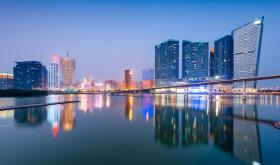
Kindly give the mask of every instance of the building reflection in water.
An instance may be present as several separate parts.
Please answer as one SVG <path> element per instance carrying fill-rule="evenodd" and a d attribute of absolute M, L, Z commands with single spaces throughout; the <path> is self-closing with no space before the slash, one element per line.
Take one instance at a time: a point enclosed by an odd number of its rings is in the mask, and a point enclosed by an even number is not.
<path fill-rule="evenodd" d="M 102 109 L 104 105 L 104 97 L 103 99 L 104 95 L 100 94 L 96 95 L 94 95 L 94 99 L 95 103 L 94 104 L 94 108 L 98 109 Z"/>
<path fill-rule="evenodd" d="M 106 107 L 106 108 L 110 108 L 111 106 L 111 96 L 110 95 L 106 95 L 105 99 L 106 97 L 106 102 L 105 100 L 106 104 L 105 103 Z"/>
<path fill-rule="evenodd" d="M 241 118 L 234 118 L 233 123 L 233 153 L 234 157 L 238 159 L 243 161 L 245 163 L 249 164 L 253 162 L 262 162 L 259 133 L 259 127 L 257 122 L 249 122 Z M 233 103 L 234 111 L 234 116 L 241 116 L 244 118 L 249 118 L 258 119 L 257 107 L 256 102 L 254 98 L 252 98 L 242 104 L 240 99 L 234 99 Z"/>
<path fill-rule="evenodd" d="M 238 160 L 246 164 L 258 163 L 262 163 L 259 132 L 258 123 L 253 121 L 246 120 L 246 117 L 257 118 L 257 107 L 255 98 L 249 98 L 245 104 L 240 98 L 226 97 L 217 97 L 215 101 L 211 101 L 205 96 L 185 96 L 183 103 L 184 107 L 182 109 L 182 104 L 175 104 L 177 99 L 181 99 L 181 95 L 155 95 L 154 103 L 155 109 L 155 115 L 154 119 L 155 127 L 155 139 L 159 143 L 169 147 L 179 147 L 177 146 L 187 147 L 191 145 L 213 145 L 208 141 L 212 141 L 214 146 Z M 182 120 L 179 121 L 180 115 Z M 181 135 L 182 139 L 178 139 Z"/>
<path fill-rule="evenodd" d="M 27 125 L 30 126 L 34 126 L 41 125 L 45 120 L 47 116 L 46 107 L 32 107 L 34 108 L 21 109 L 15 110 L 14 117 L 14 119 L 18 125 L 19 126 Z"/>
<path fill-rule="evenodd" d="M 56 138 L 59 132 L 60 127 L 63 131 L 67 132 L 70 131 L 74 128 L 75 122 L 75 114 L 74 107 L 75 109 L 75 104 L 69 103 L 71 104 L 59 104 L 55 105 L 47 106 L 47 115 L 48 121 L 50 124 L 52 128 L 52 133 L 54 138 Z M 62 99 L 61 96 L 53 95 L 51 95 L 46 98 L 48 98 L 48 102 L 55 102 L 59 100 L 74 100 L 74 95 L 64 95 L 64 97 Z"/>
<path fill-rule="evenodd" d="M 207 101 L 206 103 L 207 99 L 204 95 L 204 97 L 196 96 L 186 96 L 185 99 L 187 104 L 186 108 L 182 111 L 182 145 L 185 146 L 199 144 L 208 144 L 208 126 Z"/>
<path fill-rule="evenodd" d="M 52 133 L 54 138 L 57 137 L 58 131 L 59 133 L 60 121 L 61 115 L 61 111 L 63 107 L 63 105 L 57 104 L 58 105 L 47 106 L 47 115 L 48 121 L 50 124 L 52 128 Z M 60 100 L 59 96 L 55 95 L 50 95 L 48 98 L 48 102 L 55 102 L 59 100 Z"/>
<path fill-rule="evenodd" d="M 74 128 L 75 122 L 75 118 L 74 105 L 76 104 L 71 104 L 71 103 L 69 104 L 65 104 L 63 105 L 63 109 L 61 113 L 61 120 L 62 130 L 67 132 L 72 130 Z M 73 95 L 69 95 L 67 99 L 68 100 L 74 100 L 74 96 Z"/>
<path fill-rule="evenodd" d="M 125 98 L 125 115 L 129 120 L 130 121 L 134 120 L 133 119 L 133 105 L 134 97 L 131 95 L 127 96 Z"/>
<path fill-rule="evenodd" d="M 3 123 L 1 121 L 4 120 L 13 120 L 14 116 L 15 110 L 2 110 L 4 111 L 0 111 L 0 126 L 2 126 Z M 0 107 L 4 107 L 11 106 L 15 105 L 15 100 L 17 99 L 13 98 L 10 98 L 10 97 L 8 98 L 1 98 L 0 101 Z"/>
<path fill-rule="evenodd" d="M 36 126 L 40 125 L 45 121 L 47 117 L 47 113 L 46 108 L 45 106 L 41 107 L 34 107 L 30 108 L 20 109 L 15 110 L 14 115 L 14 119 L 16 122 L 18 126 Z M 46 98 L 44 97 L 39 97 L 35 99 L 37 100 L 30 100 L 30 102 L 29 104 L 46 102 Z M 16 103 L 16 105 L 23 105 L 22 101 L 25 101 L 23 100 L 18 99 Z"/>
<path fill-rule="evenodd" d="M 0 111 L 0 120 L 9 119 L 13 119 L 14 117 L 15 110 L 6 110 L 4 111 Z"/>
<path fill-rule="evenodd" d="M 178 146 L 179 142 L 179 111 L 176 107 L 176 95 L 167 96 L 163 95 L 156 95 L 155 98 L 155 139 L 156 141 L 169 147 L 174 147 Z"/>
<path fill-rule="evenodd" d="M 143 95 L 142 110 L 142 118 L 144 118 L 147 123 L 151 118 L 152 120 L 154 113 L 154 104 L 153 106 L 154 100 L 154 96 L 150 94 L 145 94 Z"/>
<path fill-rule="evenodd" d="M 79 95 L 80 104 L 79 102 L 78 106 L 79 110 L 85 112 L 85 113 L 88 112 L 92 112 L 94 108 L 93 101 L 94 97 L 93 99 L 93 95 L 88 95 L 83 94 Z"/>
<path fill-rule="evenodd" d="M 220 98 L 216 97 L 216 102 L 212 101 L 210 101 L 210 108 L 211 110 L 209 115 L 210 117 L 210 133 L 211 139 L 212 139 L 215 146 L 220 149 L 227 153 L 233 154 L 233 103 L 233 98 L 229 98 L 225 99 L 222 102 Z"/>
<path fill-rule="evenodd" d="M 81 101 L 78 106 L 78 109 L 81 111 L 86 112 L 84 113 L 91 112 L 95 109 L 100 109 L 107 108 L 107 109 L 111 107 L 111 96 L 107 95 L 99 94 L 94 95 L 88 94 L 90 95 L 85 95 L 81 94 L 83 95 L 79 95 L 79 100 Z"/>

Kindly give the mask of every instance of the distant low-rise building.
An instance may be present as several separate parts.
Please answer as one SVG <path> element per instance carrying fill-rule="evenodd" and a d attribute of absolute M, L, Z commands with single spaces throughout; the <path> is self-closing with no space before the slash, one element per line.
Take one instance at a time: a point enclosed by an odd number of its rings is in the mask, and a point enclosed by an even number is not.
<path fill-rule="evenodd" d="M 120 88 L 120 86 L 118 82 L 113 80 L 109 80 L 105 81 L 104 85 L 105 83 L 105 89 L 108 90 L 115 90 Z"/>
<path fill-rule="evenodd" d="M 143 89 L 147 88 L 151 88 L 154 87 L 154 80 L 143 80 L 142 83 L 142 87 Z"/>
<path fill-rule="evenodd" d="M 12 89 L 14 85 L 13 86 L 14 82 L 14 78 L 13 74 L 5 73 L 0 73 L 0 89 Z"/>
<path fill-rule="evenodd" d="M 89 76 L 89 77 L 84 78 L 80 84 L 80 89 L 87 91 L 89 91 L 93 90 L 94 83 L 94 79 L 93 78 Z"/>
<path fill-rule="evenodd" d="M 144 69 L 142 72 L 142 88 L 152 88 L 154 85 L 154 69 L 150 68 L 146 68 L 148 69 Z"/>

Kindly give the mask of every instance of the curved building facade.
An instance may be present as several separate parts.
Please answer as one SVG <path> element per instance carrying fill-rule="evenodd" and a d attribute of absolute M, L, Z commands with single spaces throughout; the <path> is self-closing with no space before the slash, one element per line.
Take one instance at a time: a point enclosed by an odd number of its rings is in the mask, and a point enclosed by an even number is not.
<path fill-rule="evenodd" d="M 262 40 L 263 26 L 264 17 L 260 17 L 262 18 L 257 19 L 254 21 L 248 23 L 232 31 L 233 40 L 234 44 L 234 78 L 236 79 L 241 78 L 254 77 L 258 76 L 259 65 L 261 49 Z M 256 88 L 256 82 L 249 84 L 250 87 Z"/>

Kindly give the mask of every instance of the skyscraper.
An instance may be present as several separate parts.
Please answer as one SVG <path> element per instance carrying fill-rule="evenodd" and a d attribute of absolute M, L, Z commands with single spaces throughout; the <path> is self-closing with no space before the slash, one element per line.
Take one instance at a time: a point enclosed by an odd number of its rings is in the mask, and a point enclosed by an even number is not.
<path fill-rule="evenodd" d="M 208 42 L 199 42 L 183 41 L 182 46 L 182 79 L 193 80 L 202 80 L 206 77 L 208 76 L 208 62 L 209 46 Z"/>
<path fill-rule="evenodd" d="M 67 56 L 65 58 L 61 58 L 61 65 L 60 65 L 63 78 L 63 86 L 67 88 L 67 87 L 71 87 L 72 86 L 74 73 L 75 67 L 75 59 L 69 57 L 69 56 L 67 51 Z"/>
<path fill-rule="evenodd" d="M 55 90 L 59 89 L 59 57 L 54 55 L 55 56 L 52 56 L 50 65 L 48 69 L 48 86 L 49 90 Z"/>
<path fill-rule="evenodd" d="M 125 70 L 125 79 L 124 86 L 125 84 L 125 89 L 129 90 L 132 89 L 132 71 L 130 70 Z"/>
<path fill-rule="evenodd" d="M 29 90 L 34 89 L 46 89 L 47 87 L 47 70 L 45 66 L 40 63 L 42 62 L 34 61 L 25 61 L 23 62 L 16 62 L 16 66 L 13 68 L 14 76 L 14 87 L 18 89 L 25 89 Z"/>
<path fill-rule="evenodd" d="M 170 81 L 175 81 L 179 79 L 179 41 L 173 40 L 167 40 L 159 45 L 155 46 L 155 77 L 156 85 L 159 86 L 165 85 Z"/>
<path fill-rule="evenodd" d="M 234 68 L 233 59 L 233 39 L 231 35 L 227 35 L 215 41 L 214 46 L 214 51 L 215 49 L 213 61 L 212 63 L 216 66 L 213 67 L 213 72 L 214 76 L 221 77 L 219 78 L 226 79 L 232 79 L 233 77 L 233 66 Z"/>
<path fill-rule="evenodd" d="M 254 21 L 248 23 L 232 31 L 233 40 L 234 44 L 234 77 L 235 79 L 240 78 L 250 77 L 254 77 L 258 76 L 259 63 L 261 50 L 262 39 L 263 29 L 263 25 L 264 17 L 260 17 L 262 18 L 257 19 Z M 252 83 L 247 85 L 254 88 L 256 87 L 256 82 Z"/>

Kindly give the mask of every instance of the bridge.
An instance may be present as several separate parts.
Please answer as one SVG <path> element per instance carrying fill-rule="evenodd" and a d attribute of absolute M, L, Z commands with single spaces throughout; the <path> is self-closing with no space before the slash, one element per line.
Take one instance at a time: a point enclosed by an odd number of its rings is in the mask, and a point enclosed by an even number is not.
<path fill-rule="evenodd" d="M 231 84 L 240 82 L 243 83 L 243 90 L 242 97 L 245 101 L 247 95 L 247 91 L 246 93 L 247 87 L 247 82 L 253 82 L 257 81 L 266 80 L 279 79 L 280 77 L 280 75 L 273 75 L 269 76 L 264 76 L 245 78 L 235 79 L 227 80 L 223 80 L 205 81 L 201 82 L 191 83 L 176 85 L 168 86 L 164 86 L 149 88 L 142 89 L 126 90 L 113 91 L 109 92 L 112 94 L 117 93 L 140 93 L 138 92 L 145 93 L 154 93 L 155 91 L 156 90 L 161 89 L 165 89 L 165 90 L 173 88 L 183 88 L 187 90 L 183 93 L 188 93 L 188 89 L 189 87 L 200 86 L 209 86 L 209 95 L 212 96 L 213 92 L 212 87 L 213 89 L 213 85 L 222 84 Z"/>
<path fill-rule="evenodd" d="M 242 97 L 245 101 L 246 99 L 247 93 L 246 88 L 247 90 L 247 82 L 251 82 L 265 80 L 279 79 L 280 75 L 272 75 L 270 76 L 262 76 L 256 77 L 244 78 L 228 80 L 221 80 L 205 81 L 201 82 L 191 83 L 182 84 L 178 85 L 164 86 L 149 88 L 142 89 L 122 90 L 107 91 L 95 92 L 49 92 L 49 94 L 113 94 L 111 95 L 118 94 L 126 94 L 145 93 L 155 93 L 156 90 L 161 89 L 165 89 L 165 90 L 173 88 L 179 89 L 177 88 L 182 88 L 185 90 L 184 93 L 189 94 L 188 89 L 189 87 L 202 86 L 209 86 L 209 89 L 208 94 L 213 97 L 213 85 L 222 84 L 228 84 L 239 83 L 243 83 L 243 90 Z"/>

